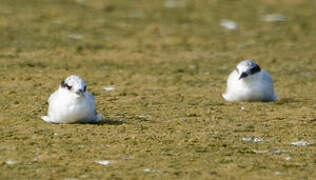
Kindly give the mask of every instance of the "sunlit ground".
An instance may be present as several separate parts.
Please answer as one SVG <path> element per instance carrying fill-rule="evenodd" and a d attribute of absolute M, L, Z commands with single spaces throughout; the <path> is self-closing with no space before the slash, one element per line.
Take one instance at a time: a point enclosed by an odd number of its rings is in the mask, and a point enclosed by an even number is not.
<path fill-rule="evenodd" d="M 124 0 L 108 1 L 86 0 L 2 0 L 0 4 L 0 173 L 0 179 L 177 179 L 316 179 L 316 134 L 315 130 L 316 120 L 316 50 L 316 2 L 308 0 L 255 1 L 203 0 L 196 1 L 182 0 Z M 99 124 L 84 124 L 56 125 L 46 123 L 39 118 L 47 113 L 47 98 L 57 89 L 60 82 L 70 74 L 77 74 L 88 82 L 88 90 L 95 94 L 97 109 L 106 118 Z M 226 79 L 239 61 L 250 58 L 254 60 L 273 76 L 276 92 L 280 94 L 278 101 L 267 103 L 228 103 L 220 95 L 225 91 Z M 103 87 L 115 87 L 107 91 Z M 297 146 L 290 143 L 301 142 Z"/>

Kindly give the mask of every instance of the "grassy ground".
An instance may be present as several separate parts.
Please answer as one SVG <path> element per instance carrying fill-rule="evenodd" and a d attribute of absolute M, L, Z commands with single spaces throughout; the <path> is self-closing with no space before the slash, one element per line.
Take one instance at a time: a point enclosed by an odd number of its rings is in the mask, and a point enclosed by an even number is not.
<path fill-rule="evenodd" d="M 316 179 L 316 135 L 315 131 L 316 105 L 316 30 L 316 2 L 307 0 L 261 0 L 257 1 L 201 0 L 197 1 L 181 0 L 176 1 L 140 0 L 128 1 L 66 0 L 1 0 L 0 8 L 0 179 L 7 179 L 190 179 Z M 95 96 L 98 111 L 106 117 L 99 125 L 87 124 L 57 125 L 46 123 L 39 118 L 47 112 L 46 101 L 51 93 L 57 89 L 60 81 L 71 74 L 81 75 L 88 83 L 88 88 Z M 225 89 L 225 80 L 238 62 L 247 58 L 252 58 L 273 76 L 276 91 L 282 95 L 275 103 L 226 103 L 221 96 Z M 288 19 L 284 22 L 263 22 L 265 14 L 282 14 Z M 238 29 L 231 31 L 219 26 L 221 19 L 229 19 L 238 23 Z M 308 146 L 294 146 L 290 143 L 302 140 L 312 143 Z M 246 137 L 262 138 L 263 142 L 246 142 L 241 140 Z M 105 166 L 98 164 L 97 160 L 111 160 L 110 164 Z M 109 92 L 103 91 L 104 86 L 115 86 L 116 90 Z"/>

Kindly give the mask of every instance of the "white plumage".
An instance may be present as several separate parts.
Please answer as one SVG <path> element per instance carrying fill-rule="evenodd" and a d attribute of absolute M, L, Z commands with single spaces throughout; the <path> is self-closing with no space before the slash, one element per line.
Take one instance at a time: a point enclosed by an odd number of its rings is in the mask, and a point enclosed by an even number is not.
<path fill-rule="evenodd" d="M 67 78 L 60 84 L 59 89 L 54 92 L 49 98 L 48 101 L 49 105 L 48 112 L 47 116 L 42 116 L 42 119 L 47 122 L 54 123 L 95 123 L 101 121 L 102 115 L 97 113 L 95 103 L 94 96 L 90 92 L 86 91 L 86 85 L 85 81 L 78 76 L 72 75 Z"/>
<path fill-rule="evenodd" d="M 251 60 L 244 60 L 238 64 L 236 69 L 230 74 L 227 80 L 227 87 L 226 92 L 222 95 L 225 100 L 230 101 L 273 101 L 277 99 L 278 95 L 275 94 L 273 85 L 273 81 L 271 77 L 267 71 L 261 70 L 259 66 Z"/>

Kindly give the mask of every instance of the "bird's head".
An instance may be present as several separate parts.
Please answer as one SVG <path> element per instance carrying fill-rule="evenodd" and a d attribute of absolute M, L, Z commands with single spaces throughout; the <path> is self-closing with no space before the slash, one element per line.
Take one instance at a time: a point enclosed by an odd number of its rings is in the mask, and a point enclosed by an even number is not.
<path fill-rule="evenodd" d="M 237 72 L 239 76 L 239 80 L 240 80 L 247 77 L 251 75 L 253 75 L 261 71 L 261 69 L 254 61 L 250 60 L 245 60 L 241 62 L 237 65 L 236 69 L 236 73 Z"/>
<path fill-rule="evenodd" d="M 86 91 L 86 86 L 87 88 L 86 82 L 81 78 L 79 76 L 71 75 L 61 82 L 60 87 L 61 88 L 72 93 L 73 93 L 78 97 L 83 96 Z"/>

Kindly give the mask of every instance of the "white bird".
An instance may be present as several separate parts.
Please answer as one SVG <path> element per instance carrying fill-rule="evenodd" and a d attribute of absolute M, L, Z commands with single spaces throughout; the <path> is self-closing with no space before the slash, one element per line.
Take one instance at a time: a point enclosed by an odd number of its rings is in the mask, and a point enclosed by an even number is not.
<path fill-rule="evenodd" d="M 43 116 L 41 117 L 44 121 L 52 123 L 96 123 L 100 121 L 103 115 L 97 113 L 96 109 L 94 96 L 90 92 L 86 91 L 86 82 L 78 76 L 72 75 L 63 80 L 60 85 L 58 90 L 57 90 L 49 97 L 48 101 L 49 105 L 48 112 L 47 116 Z"/>
<path fill-rule="evenodd" d="M 227 80 L 227 87 L 226 92 L 222 95 L 225 100 L 230 101 L 273 101 L 277 99 L 278 95 L 275 94 L 273 85 L 273 81 L 269 73 L 261 69 L 254 61 L 250 60 L 244 60 L 238 64 L 236 69 L 230 74 Z"/>

